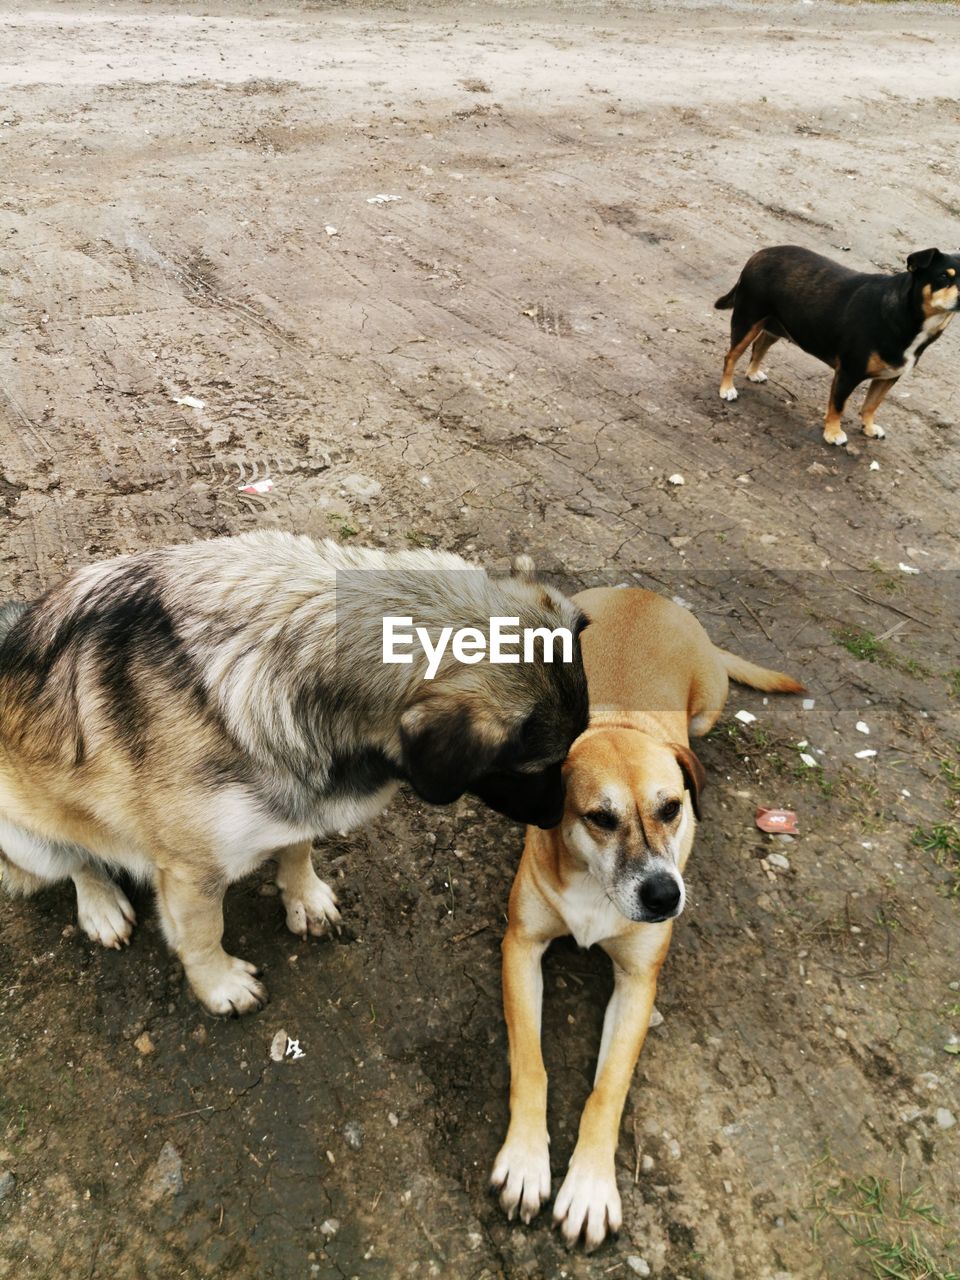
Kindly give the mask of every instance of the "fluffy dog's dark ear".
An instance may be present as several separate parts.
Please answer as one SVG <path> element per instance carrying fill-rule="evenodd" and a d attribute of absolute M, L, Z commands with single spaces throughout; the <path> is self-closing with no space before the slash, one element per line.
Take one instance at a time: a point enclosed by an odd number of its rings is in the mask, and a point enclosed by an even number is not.
<path fill-rule="evenodd" d="M 912 272 L 926 268 L 940 252 L 938 248 L 931 248 L 920 251 L 916 251 L 910 254 L 907 259 L 907 268 Z"/>
<path fill-rule="evenodd" d="M 701 815 L 700 795 L 706 781 L 706 775 L 702 764 L 697 756 L 690 747 L 678 744 L 672 744 L 672 748 L 683 775 L 686 789 L 690 792 L 695 817 L 699 822 Z"/>
<path fill-rule="evenodd" d="M 452 803 L 465 793 L 472 782 L 488 771 L 503 744 L 503 731 L 500 726 L 482 717 L 462 699 L 438 696 L 424 701 L 408 709 L 401 718 L 400 734 L 404 775 L 417 794 L 430 804 L 444 805 Z"/>

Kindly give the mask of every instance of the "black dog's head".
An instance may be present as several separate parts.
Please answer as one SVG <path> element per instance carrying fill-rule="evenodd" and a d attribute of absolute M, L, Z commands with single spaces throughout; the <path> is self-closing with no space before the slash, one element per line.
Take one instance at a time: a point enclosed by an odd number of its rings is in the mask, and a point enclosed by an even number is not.
<path fill-rule="evenodd" d="M 926 318 L 941 316 L 960 310 L 960 255 L 944 254 L 937 247 L 911 253 L 907 259 L 907 267 L 913 277 L 913 286 Z"/>
<path fill-rule="evenodd" d="M 504 595 L 497 606 L 504 616 L 520 617 L 520 628 L 537 627 L 551 632 L 562 626 L 573 637 L 569 661 L 563 661 L 563 642 L 537 643 L 533 660 L 504 665 L 445 666 L 439 679 L 423 688 L 415 703 L 401 718 L 401 768 L 416 793 L 431 804 L 448 804 L 468 792 L 511 820 L 549 828 L 561 821 L 564 804 L 563 764 L 572 743 L 586 728 L 589 714 L 587 686 L 578 637 L 588 621 L 572 603 L 558 593 L 534 583 L 526 572 L 499 585 Z M 548 648 L 553 660 L 545 661 Z"/>

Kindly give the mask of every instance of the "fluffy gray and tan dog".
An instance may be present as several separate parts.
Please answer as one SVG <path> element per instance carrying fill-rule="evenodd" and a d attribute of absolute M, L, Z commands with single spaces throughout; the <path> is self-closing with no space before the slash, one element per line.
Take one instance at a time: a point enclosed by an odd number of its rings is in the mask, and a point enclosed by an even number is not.
<path fill-rule="evenodd" d="M 200 1001 L 213 1013 L 247 1012 L 266 999 L 254 965 L 227 954 L 222 947 L 224 890 L 269 857 L 275 858 L 288 927 L 297 935 L 319 934 L 339 919 L 335 896 L 313 869 L 311 838 L 365 823 L 382 809 L 403 780 L 429 803 L 447 804 L 468 791 L 516 821 L 557 823 L 563 808 L 562 760 L 587 721 L 587 692 L 578 640 L 568 661 L 525 661 L 510 665 L 458 661 L 448 651 L 431 680 L 415 652 L 410 663 L 384 663 L 382 618 L 404 615 L 434 634 L 443 626 L 488 628 L 491 616 L 519 618 L 523 628 L 568 629 L 576 638 L 586 621 L 570 600 L 534 581 L 528 561 L 511 578 L 493 579 L 456 556 L 428 551 L 387 553 L 263 531 L 158 550 L 89 565 L 33 603 L 0 609 L 0 845 L 4 883 L 16 893 L 70 877 L 77 890 L 79 924 L 91 938 L 113 948 L 129 940 L 135 913 L 107 868 L 121 869 L 154 882 L 164 931 Z"/>
<path fill-rule="evenodd" d="M 789 676 L 764 669 L 714 646 L 692 613 L 654 593 L 636 589 L 594 589 L 573 597 L 592 619 L 582 647 L 590 691 L 590 725 L 573 746 L 564 769 L 567 786 L 563 821 L 551 831 L 528 830 L 522 860 L 510 897 L 508 929 L 503 942 L 503 992 L 511 1071 L 509 1130 L 490 1177 L 505 1212 L 529 1222 L 551 1194 L 546 1078 L 540 1043 L 542 992 L 541 958 L 552 939 L 570 933 L 583 948 L 598 943 L 613 960 L 615 987 L 606 1011 L 593 1089 L 581 1117 L 577 1143 L 554 1205 L 554 1219 L 571 1245 L 582 1236 L 589 1250 L 621 1226 L 621 1203 L 615 1176 L 615 1157 L 622 1111 L 653 1008 L 658 974 L 669 947 L 673 920 L 684 908 L 683 872 L 694 838 L 705 774 L 687 739 L 708 732 L 726 704 L 729 677 L 763 691 L 801 692 L 803 687 Z"/>

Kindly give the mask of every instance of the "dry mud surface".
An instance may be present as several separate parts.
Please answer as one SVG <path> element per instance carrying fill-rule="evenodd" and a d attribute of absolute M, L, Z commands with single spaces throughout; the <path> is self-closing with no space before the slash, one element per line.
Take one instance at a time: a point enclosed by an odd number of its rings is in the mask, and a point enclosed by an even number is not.
<path fill-rule="evenodd" d="M 666 1021 L 650 1035 L 627 1106 L 618 1157 L 626 1227 L 594 1257 L 566 1253 L 543 1217 L 531 1228 L 506 1223 L 485 1184 L 506 1123 L 505 1042 L 498 997 L 498 946 L 520 832 L 470 804 L 428 812 L 406 794 L 369 830 L 318 848 L 317 862 L 342 896 L 349 927 L 342 939 L 301 944 L 286 933 L 267 869 L 228 895 L 227 944 L 263 964 L 273 1003 L 242 1022 L 206 1018 L 162 943 L 147 892 L 132 890 L 142 923 L 124 954 L 100 952 L 74 931 L 71 891 L 0 905 L 0 1276 L 39 1278 L 552 1277 L 772 1280 L 871 1275 L 844 1175 L 915 1189 L 947 1216 L 944 1227 L 919 1223 L 925 1248 L 945 1259 L 960 1194 L 958 1059 L 944 1051 L 959 1030 L 956 879 L 913 834 L 950 821 L 957 785 L 957 331 L 948 333 L 880 411 L 889 439 L 833 451 L 819 439 L 829 371 L 782 343 L 771 352 L 770 381 L 726 405 L 716 395 L 727 318 L 711 308 L 755 246 L 797 241 L 865 268 L 894 269 L 916 247 L 956 248 L 960 15 L 952 5 L 446 6 L 400 11 L 322 5 L 1 4 L 0 93 L 0 588 L 26 599 L 86 560 L 196 536 L 274 527 L 389 545 L 442 545 L 500 567 L 526 550 L 563 586 L 636 581 L 684 597 L 719 641 L 804 678 L 816 706 L 735 691 L 722 728 L 701 747 L 711 784 L 658 1004 Z M 610 977 L 603 956 L 560 946 L 548 957 L 545 1025 L 555 1175 L 565 1167 L 589 1084 Z M 779 847 L 752 825 L 757 802 L 795 807 L 803 835 Z M 272 1063 L 269 1044 L 278 1028 L 299 1039 L 305 1056 Z M 268 475 L 274 492 L 247 499 L 237 486 Z M 799 741 L 823 753 L 816 771 L 799 763 Z"/>

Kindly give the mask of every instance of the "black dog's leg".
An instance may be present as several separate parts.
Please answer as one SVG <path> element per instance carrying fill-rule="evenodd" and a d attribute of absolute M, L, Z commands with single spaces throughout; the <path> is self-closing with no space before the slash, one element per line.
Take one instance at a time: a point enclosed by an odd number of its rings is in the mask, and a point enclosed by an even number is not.
<path fill-rule="evenodd" d="M 747 378 L 752 382 L 761 383 L 767 381 L 767 376 L 761 367 L 762 360 L 770 348 L 778 339 L 777 335 L 772 334 L 764 329 L 754 343 L 751 354 L 751 358 L 746 373 Z"/>
<path fill-rule="evenodd" d="M 842 416 L 845 403 L 850 394 L 863 379 L 863 375 L 855 375 L 841 365 L 836 370 L 831 388 L 825 417 L 823 438 L 828 443 L 839 446 L 846 443 L 847 437 L 842 428 Z"/>
<path fill-rule="evenodd" d="M 750 344 L 761 335 L 763 320 L 748 320 L 735 308 L 731 323 L 731 346 L 725 358 L 719 392 L 720 398 L 729 401 L 736 400 L 738 395 L 733 383 L 733 374 L 737 362 Z"/>
<path fill-rule="evenodd" d="M 861 418 L 862 430 L 865 435 L 872 438 L 884 438 L 886 432 L 874 423 L 874 415 L 887 394 L 899 379 L 895 378 L 875 378 L 870 384 L 861 411 Z"/>

